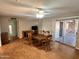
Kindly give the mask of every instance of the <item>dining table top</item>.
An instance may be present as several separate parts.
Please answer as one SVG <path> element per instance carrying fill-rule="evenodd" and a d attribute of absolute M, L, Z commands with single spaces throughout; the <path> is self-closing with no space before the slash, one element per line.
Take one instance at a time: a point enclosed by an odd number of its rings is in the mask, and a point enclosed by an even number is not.
<path fill-rule="evenodd" d="M 46 41 L 47 37 L 48 36 L 41 34 L 37 34 L 39 35 L 33 35 L 33 38 L 39 40 L 44 40 L 45 39 Z"/>

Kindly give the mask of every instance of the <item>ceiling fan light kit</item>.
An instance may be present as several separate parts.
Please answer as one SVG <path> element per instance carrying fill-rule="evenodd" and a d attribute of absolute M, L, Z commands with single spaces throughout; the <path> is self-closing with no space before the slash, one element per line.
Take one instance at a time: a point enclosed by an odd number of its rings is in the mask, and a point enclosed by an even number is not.
<path fill-rule="evenodd" d="M 42 18 L 46 15 L 44 15 L 44 11 L 40 10 L 36 13 L 36 18 Z"/>

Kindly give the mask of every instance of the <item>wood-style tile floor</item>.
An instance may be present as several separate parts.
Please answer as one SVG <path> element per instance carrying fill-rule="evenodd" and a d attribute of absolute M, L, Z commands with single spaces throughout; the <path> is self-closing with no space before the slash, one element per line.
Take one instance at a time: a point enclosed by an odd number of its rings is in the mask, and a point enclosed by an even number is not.
<path fill-rule="evenodd" d="M 67 46 L 61 44 L 56 42 L 57 43 L 52 43 L 51 46 L 51 50 L 49 51 L 45 51 L 44 49 L 40 49 L 34 46 L 30 45 L 27 44 L 27 41 L 26 41 L 22 39 L 23 40 L 18 40 L 12 43 L 5 45 L 0 48 L 0 59 L 79 59 L 79 51 Z"/>

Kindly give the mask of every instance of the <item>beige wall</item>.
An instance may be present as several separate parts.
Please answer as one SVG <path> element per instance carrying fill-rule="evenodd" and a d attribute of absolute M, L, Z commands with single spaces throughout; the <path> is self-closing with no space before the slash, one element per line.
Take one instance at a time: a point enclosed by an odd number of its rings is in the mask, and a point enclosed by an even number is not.
<path fill-rule="evenodd" d="M 11 18 L 7 17 L 0 17 L 1 23 L 1 32 L 8 32 L 9 30 L 8 31 L 9 26 L 7 25 L 9 25 L 9 21 L 7 21 Z"/>
<path fill-rule="evenodd" d="M 42 22 L 42 30 L 49 31 L 50 31 L 53 36 L 54 39 L 55 35 L 54 37 L 55 33 L 55 25 L 56 21 L 52 18 L 46 18 L 48 19 L 43 19 Z"/>
<path fill-rule="evenodd" d="M 44 30 L 46 30 L 47 32 L 47 30 L 51 32 L 51 34 L 53 34 L 54 36 L 55 30 L 55 20 L 52 19 L 54 18 L 42 19 L 35 19 L 23 18 L 18 18 L 18 35 L 21 39 L 22 35 L 22 31 L 27 30 L 31 30 L 31 26 L 36 25 L 38 26 L 39 30 L 39 31 Z"/>
<path fill-rule="evenodd" d="M 38 26 L 39 30 L 39 32 L 42 30 L 50 31 L 54 38 L 55 28 L 55 20 L 52 19 L 54 18 L 42 19 L 35 19 L 23 18 L 18 18 L 18 35 L 21 39 L 22 37 L 22 31 L 27 30 L 31 30 L 31 26 L 36 25 Z"/>
<path fill-rule="evenodd" d="M 18 18 L 18 35 L 21 39 L 22 37 L 22 31 L 31 30 L 31 27 L 34 25 L 38 25 L 38 20 L 31 19 L 27 18 Z"/>

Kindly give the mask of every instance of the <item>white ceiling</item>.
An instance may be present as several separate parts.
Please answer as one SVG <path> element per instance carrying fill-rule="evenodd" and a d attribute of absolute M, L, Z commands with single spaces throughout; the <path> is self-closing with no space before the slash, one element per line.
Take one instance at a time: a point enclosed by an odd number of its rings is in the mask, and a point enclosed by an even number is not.
<path fill-rule="evenodd" d="M 3 16 L 26 16 L 35 17 L 37 12 L 35 11 L 36 9 L 40 9 L 44 11 L 45 11 L 45 17 L 56 17 L 60 16 L 58 17 L 69 16 L 78 16 L 79 14 L 79 6 L 78 8 L 79 4 L 79 0 L 0 0 L 0 15 Z"/>

